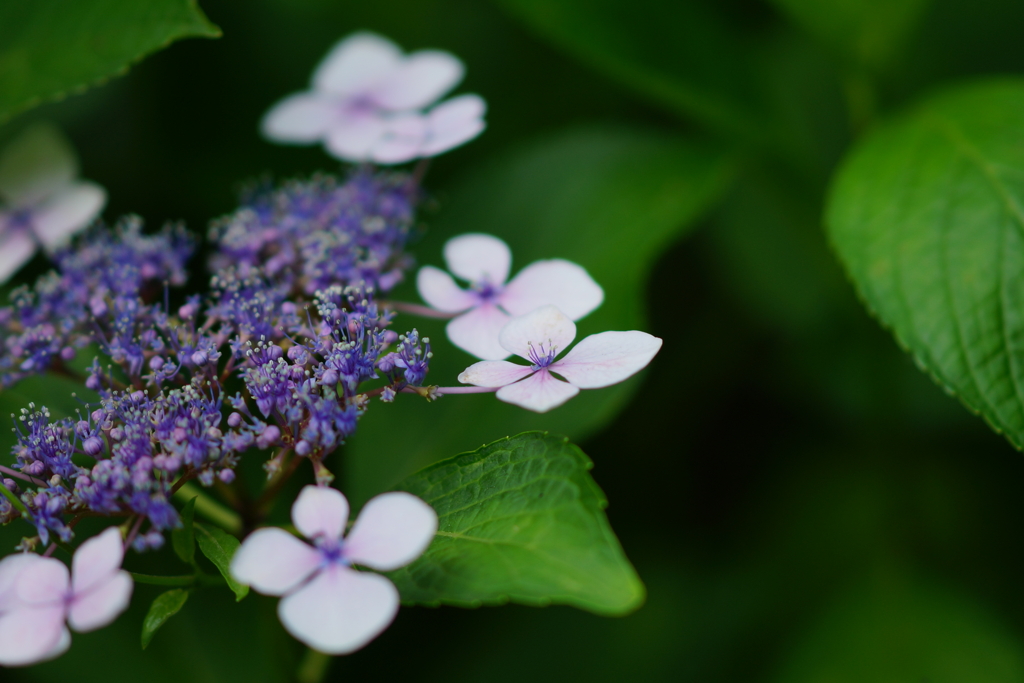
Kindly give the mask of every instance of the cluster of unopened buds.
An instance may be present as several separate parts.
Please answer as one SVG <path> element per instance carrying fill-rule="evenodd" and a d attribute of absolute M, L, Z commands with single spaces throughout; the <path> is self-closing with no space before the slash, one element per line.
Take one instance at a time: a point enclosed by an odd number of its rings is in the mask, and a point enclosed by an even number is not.
<path fill-rule="evenodd" d="M 30 375 L 51 372 L 78 378 L 99 400 L 83 406 L 76 418 L 54 419 L 49 409 L 28 404 L 17 419 L 13 463 L 0 466 L 0 521 L 25 520 L 36 532 L 0 562 L 0 665 L 25 665 L 58 656 L 70 646 L 69 630 L 88 631 L 109 624 L 129 605 L 134 576 L 121 569 L 125 551 L 159 549 L 168 534 L 192 523 L 172 501 L 206 486 L 230 491 L 240 459 L 267 451 L 265 495 L 238 507 L 245 539 L 223 570 L 223 580 L 279 597 L 280 620 L 291 634 L 320 653 L 341 654 L 361 648 L 391 623 L 399 606 L 398 590 L 386 577 L 359 568 L 388 572 L 412 562 L 426 550 L 437 531 L 438 517 L 427 503 L 405 492 L 386 493 L 368 501 L 347 533 L 348 501 L 334 487 L 324 460 L 350 437 L 375 396 L 389 403 L 405 392 L 433 399 L 451 394 L 495 392 L 498 399 L 537 412 L 552 410 L 580 392 L 621 382 L 648 365 L 662 341 L 638 330 L 590 335 L 571 348 L 578 321 L 603 303 L 603 290 L 581 266 L 558 258 L 531 263 L 510 279 L 511 251 L 501 239 L 480 233 L 454 237 L 443 249 L 448 271 L 425 265 L 415 279 L 425 305 L 393 301 L 387 295 L 413 264 L 404 247 L 411 238 L 422 173 L 375 170 L 366 163 L 391 164 L 434 156 L 472 139 L 483 130 L 484 100 L 469 94 L 432 104 L 460 81 L 464 67 L 454 56 L 431 50 L 406 55 L 383 37 L 361 33 L 341 41 L 316 69 L 311 91 L 293 95 L 271 108 L 261 127 L 271 141 L 321 143 L 338 159 L 358 163 L 343 180 L 326 176 L 249 189 L 237 211 L 213 222 L 209 233 L 211 282 L 208 295 L 188 296 L 177 291 L 188 282 L 185 266 L 199 242 L 178 226 L 147 235 L 136 217 L 125 218 L 110 229 L 97 222 L 106 194 L 94 183 L 78 180 L 75 156 L 53 128 L 32 127 L 0 156 L 0 277 L 9 278 L 43 246 L 55 267 L 31 286 L 18 286 L 0 315 L 0 381 L 6 389 Z M 445 317 L 451 343 L 480 359 L 457 377 L 462 386 L 426 385 L 433 347 L 415 329 L 399 334 L 391 329 L 397 315 Z M 318 482 L 302 489 L 291 510 L 294 532 L 262 525 L 272 500 L 305 461 Z M 116 525 L 78 544 L 76 525 L 94 516 L 117 520 Z M 71 557 L 71 571 L 55 556 L 58 551 Z"/>

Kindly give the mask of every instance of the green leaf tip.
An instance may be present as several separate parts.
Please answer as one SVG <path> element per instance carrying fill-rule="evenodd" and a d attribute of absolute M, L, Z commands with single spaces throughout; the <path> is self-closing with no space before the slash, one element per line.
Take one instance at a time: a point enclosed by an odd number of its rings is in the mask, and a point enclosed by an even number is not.
<path fill-rule="evenodd" d="M 236 601 L 240 601 L 249 593 L 249 587 L 235 581 L 230 572 L 230 563 L 240 544 L 238 539 L 218 527 L 195 523 L 196 539 L 200 549 L 207 558 L 217 567 L 230 589 L 235 593 Z"/>
<path fill-rule="evenodd" d="M 179 612 L 186 602 L 189 594 L 187 590 L 179 589 L 173 589 L 160 595 L 153 601 L 143 622 L 141 637 L 141 649 L 146 649 L 159 628 L 173 616 Z"/>

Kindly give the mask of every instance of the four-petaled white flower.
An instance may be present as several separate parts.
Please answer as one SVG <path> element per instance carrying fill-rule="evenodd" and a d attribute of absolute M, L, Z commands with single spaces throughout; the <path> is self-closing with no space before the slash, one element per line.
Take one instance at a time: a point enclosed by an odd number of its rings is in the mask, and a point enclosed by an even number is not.
<path fill-rule="evenodd" d="M 485 102 L 477 95 L 463 95 L 444 102 L 425 112 L 426 108 L 456 85 L 463 78 L 464 66 L 453 54 L 427 49 L 405 56 L 392 41 L 371 33 L 357 33 L 342 40 L 330 51 L 314 72 L 310 91 L 296 93 L 277 103 L 265 116 L 261 125 L 264 136 L 277 142 L 301 144 L 323 142 L 329 153 L 342 160 L 396 164 L 422 157 L 432 157 L 474 139 L 484 128 Z"/>
<path fill-rule="evenodd" d="M 437 528 L 437 516 L 433 509 L 419 498 L 403 492 L 384 493 L 367 502 L 346 538 L 341 538 L 350 512 L 346 498 L 338 491 L 329 487 L 306 486 L 291 507 L 294 526 L 315 544 L 314 548 L 279 528 L 257 529 L 245 539 L 232 560 L 231 571 L 237 580 L 266 595 L 283 596 L 277 611 L 284 626 L 292 635 L 310 647 L 328 654 L 346 654 L 362 647 L 390 625 L 399 607 L 398 590 L 382 575 L 352 569 L 354 564 L 385 572 L 406 565 L 421 555 L 433 538 Z"/>
<path fill-rule="evenodd" d="M 495 236 L 471 233 L 449 239 L 444 248 L 444 257 L 450 272 L 471 284 L 468 290 L 461 289 L 448 273 L 431 266 L 421 268 L 417 277 L 417 286 L 421 297 L 432 307 L 443 312 L 460 314 L 448 323 L 446 331 L 453 344 L 482 359 L 497 360 L 506 358 L 513 352 L 499 343 L 499 333 L 512 317 L 523 315 L 545 305 L 555 305 L 572 320 L 578 320 L 597 308 L 603 301 L 603 290 L 580 265 L 561 259 L 540 260 L 528 265 L 507 283 L 511 262 L 511 252 L 506 243 Z"/>
<path fill-rule="evenodd" d="M 504 349 L 529 361 L 530 365 L 520 365 L 505 361 L 481 361 L 467 368 L 458 378 L 460 382 L 485 387 L 499 387 L 496 396 L 501 400 L 538 412 L 545 412 L 561 405 L 584 389 L 602 388 L 621 382 L 647 366 L 661 348 L 662 340 L 641 331 L 610 331 L 587 336 L 559 360 L 555 358 L 575 340 L 576 325 L 555 306 L 546 306 L 510 321 L 501 331 L 499 340 Z M 553 372 L 565 380 L 558 379 Z"/>
<path fill-rule="evenodd" d="M 29 128 L 7 146 L 0 155 L 0 283 L 5 282 L 34 255 L 40 245 L 51 252 L 65 245 L 73 234 L 86 227 L 97 217 L 106 202 L 106 191 L 97 184 L 77 179 L 79 169 L 75 153 L 65 138 L 53 126 L 38 124 Z"/>
<path fill-rule="evenodd" d="M 92 631 L 108 624 L 127 608 L 132 593 L 133 583 L 130 574 L 120 568 L 124 551 L 119 529 L 112 527 L 83 543 L 73 556 L 70 578 L 67 567 L 58 560 L 29 553 L 8 556 L 0 564 L 0 664 L 11 666 L 27 665 L 53 658 L 65 652 L 70 644 L 70 635 L 65 620 L 76 632 Z"/>

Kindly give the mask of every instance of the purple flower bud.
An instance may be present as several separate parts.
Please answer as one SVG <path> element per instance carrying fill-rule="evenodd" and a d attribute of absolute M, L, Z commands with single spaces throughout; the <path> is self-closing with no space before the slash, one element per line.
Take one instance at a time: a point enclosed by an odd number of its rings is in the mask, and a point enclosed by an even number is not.
<path fill-rule="evenodd" d="M 195 315 L 196 311 L 195 306 L 189 303 L 184 305 L 180 307 L 178 311 L 178 315 L 181 319 L 186 320 L 191 318 Z"/>
<path fill-rule="evenodd" d="M 226 484 L 230 484 L 235 478 L 235 471 L 228 469 L 223 469 L 218 472 L 217 476 L 222 482 Z"/>
<path fill-rule="evenodd" d="M 135 390 L 137 391 L 132 392 L 130 396 L 131 400 L 136 403 L 141 403 L 145 400 L 146 396 L 145 392 L 139 390 Z"/>
<path fill-rule="evenodd" d="M 69 346 L 65 346 L 60 353 L 61 358 L 65 361 L 70 361 L 74 359 L 76 355 L 76 350 Z"/>
<path fill-rule="evenodd" d="M 103 448 L 103 443 L 101 439 L 95 436 L 89 436 L 83 443 L 83 451 L 90 456 L 95 456 L 101 452 Z"/>
<path fill-rule="evenodd" d="M 160 356 L 155 356 L 150 359 L 149 364 L 150 369 L 154 371 L 158 371 L 164 366 L 165 360 Z"/>
<path fill-rule="evenodd" d="M 322 385 L 329 386 L 335 386 L 339 380 L 339 376 L 336 370 L 329 368 L 322 373 L 320 380 Z"/>
<path fill-rule="evenodd" d="M 398 338 L 398 334 L 392 330 L 385 330 L 383 337 L 383 341 L 385 345 L 389 345 L 395 343 Z"/>
<path fill-rule="evenodd" d="M 228 416 L 227 421 L 228 425 L 233 428 L 239 427 L 242 423 L 242 415 L 236 412 L 233 412 Z"/>
<path fill-rule="evenodd" d="M 94 374 L 90 374 L 86 379 L 85 386 L 89 389 L 95 391 L 99 391 L 102 386 L 98 376 Z"/>
<path fill-rule="evenodd" d="M 104 317 L 108 311 L 107 305 L 103 298 L 95 295 L 89 302 L 90 310 L 93 316 L 99 318 Z"/>
<path fill-rule="evenodd" d="M 198 366 L 205 366 L 209 359 L 206 353 L 201 350 L 196 350 L 191 356 L 191 362 Z"/>
<path fill-rule="evenodd" d="M 257 438 L 257 446 L 260 448 L 266 448 L 275 444 L 280 440 L 281 434 L 279 428 L 273 425 L 270 425 L 265 428 Z"/>
<path fill-rule="evenodd" d="M 287 354 L 288 359 L 295 362 L 304 363 L 306 360 L 307 353 L 304 347 L 297 345 L 293 345 L 288 349 Z"/>
<path fill-rule="evenodd" d="M 110 435 L 111 439 L 118 442 L 122 440 L 124 433 L 122 427 L 115 427 L 110 430 Z"/>
<path fill-rule="evenodd" d="M 296 305 L 293 302 L 287 301 L 281 304 L 281 311 L 286 315 L 293 315 L 296 313 L 297 309 Z"/>
<path fill-rule="evenodd" d="M 308 441 L 304 440 L 299 440 L 295 445 L 294 449 L 296 454 L 300 456 L 307 456 L 311 452 L 312 448 Z"/>
<path fill-rule="evenodd" d="M 270 345 L 267 350 L 267 354 L 270 359 L 275 360 L 280 359 L 283 355 L 283 350 L 280 346 L 276 345 Z"/>

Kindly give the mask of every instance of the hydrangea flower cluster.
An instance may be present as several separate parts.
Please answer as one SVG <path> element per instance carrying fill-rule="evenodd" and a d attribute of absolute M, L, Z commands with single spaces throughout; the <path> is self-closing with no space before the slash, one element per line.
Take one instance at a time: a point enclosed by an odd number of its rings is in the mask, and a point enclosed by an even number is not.
<path fill-rule="evenodd" d="M 0 465 L 0 523 L 23 519 L 35 533 L 0 564 L 0 664 L 22 665 L 57 656 L 69 647 L 71 629 L 84 631 L 110 623 L 127 605 L 134 584 L 121 565 L 126 547 L 142 552 L 162 547 L 169 531 L 187 525 L 173 499 L 184 486 L 216 487 L 227 496 L 248 535 L 224 576 L 279 597 L 281 621 L 295 637 L 321 652 L 340 654 L 357 650 L 386 628 L 398 611 L 399 593 L 385 577 L 353 570 L 354 565 L 386 572 L 412 562 L 428 548 L 437 528 L 437 515 L 426 503 L 406 493 L 385 493 L 366 504 L 347 536 L 348 505 L 325 462 L 354 432 L 374 397 L 388 404 L 405 392 L 431 400 L 449 394 L 496 392 L 499 399 L 539 412 L 550 411 L 580 391 L 621 382 L 649 364 L 662 342 L 640 331 L 593 334 L 559 359 L 576 334 L 573 322 L 600 306 L 604 292 L 581 266 L 558 258 L 530 264 L 510 281 L 511 251 L 498 237 L 476 234 L 453 237 L 444 250 L 450 271 L 470 284 L 462 290 L 447 273 L 427 265 L 416 282 L 430 308 L 384 298 L 414 265 L 405 248 L 413 237 L 422 168 L 411 174 L 360 166 L 341 179 L 327 175 L 249 188 L 238 210 L 213 222 L 209 234 L 211 280 L 204 294 L 181 292 L 197 242 L 181 225 L 146 234 L 135 216 L 109 227 L 97 223 L 68 244 L 44 241 L 48 215 L 36 204 L 0 216 L 0 239 L 27 229 L 51 247 L 54 270 L 12 292 L 11 305 L 0 310 L 0 381 L 6 389 L 31 374 L 54 372 L 76 378 L 96 397 L 72 417 L 29 403 L 15 419 L 16 442 L 9 465 Z M 446 53 L 420 52 L 406 57 L 382 37 L 360 34 L 341 42 L 314 75 L 315 92 L 293 97 L 273 109 L 263 125 L 269 135 L 305 141 L 327 138 L 328 148 L 344 158 L 392 162 L 437 154 L 482 131 L 482 99 L 466 96 L 423 110 L 461 79 L 462 64 Z M 427 386 L 433 347 L 416 329 L 392 330 L 398 313 L 452 317 L 446 331 L 453 344 L 484 359 L 459 376 L 470 387 Z M 32 185 L 72 156 L 37 143 L 38 160 L 23 150 L 0 157 L 0 189 Z M 313 546 L 280 529 L 261 528 L 269 504 L 292 475 L 307 461 L 317 485 L 305 487 L 292 508 L 293 525 Z M 269 481 L 256 502 L 233 487 L 241 458 L 261 457 Z M 104 516 L 118 524 L 73 549 L 78 523 L 86 516 Z M 58 204 L 82 188 L 64 163 L 61 183 L 50 182 Z M 64 241 L 84 226 L 82 209 L 60 225 Z M 73 553 L 73 572 L 51 555 L 58 549 Z M 512 353 L 527 359 L 527 366 L 501 361 Z M 21 182 L 13 159 L 22 159 L 27 181 Z"/>

